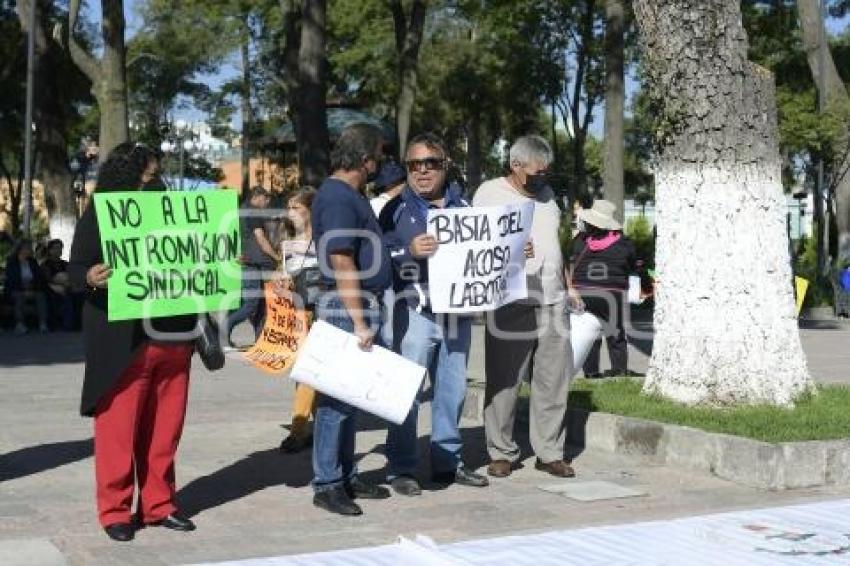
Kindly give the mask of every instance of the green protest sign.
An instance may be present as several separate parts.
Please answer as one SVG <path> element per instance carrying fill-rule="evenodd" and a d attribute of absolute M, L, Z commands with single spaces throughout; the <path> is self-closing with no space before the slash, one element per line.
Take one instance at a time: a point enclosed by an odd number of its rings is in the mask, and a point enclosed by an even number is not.
<path fill-rule="evenodd" d="M 238 262 L 241 251 L 237 197 L 236 192 L 228 189 L 202 192 L 126 192 L 94 193 L 94 203 L 99 226 L 104 262 L 113 269 L 108 285 L 108 320 L 114 321 L 229 310 L 239 307 L 241 292 L 241 266 Z"/>

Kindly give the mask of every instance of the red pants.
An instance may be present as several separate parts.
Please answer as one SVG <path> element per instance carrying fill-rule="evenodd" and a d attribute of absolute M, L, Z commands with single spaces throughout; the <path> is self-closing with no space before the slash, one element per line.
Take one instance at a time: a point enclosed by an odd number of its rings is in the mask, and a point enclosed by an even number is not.
<path fill-rule="evenodd" d="M 130 522 L 135 481 L 139 489 L 138 516 L 145 523 L 157 522 L 177 510 L 174 504 L 175 486 L 174 458 L 182 432 L 187 402 L 190 363 L 193 347 L 187 343 L 166 344 L 149 342 L 141 346 L 135 358 L 119 378 L 114 390 L 99 402 L 94 421 L 96 488 L 99 521 L 104 527 L 112 524 Z"/>

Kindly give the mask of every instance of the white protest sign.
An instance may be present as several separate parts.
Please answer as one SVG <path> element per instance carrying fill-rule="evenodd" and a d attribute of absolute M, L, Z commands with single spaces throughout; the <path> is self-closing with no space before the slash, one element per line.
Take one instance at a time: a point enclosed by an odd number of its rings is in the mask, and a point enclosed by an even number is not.
<path fill-rule="evenodd" d="M 481 207 L 429 210 L 427 232 L 438 240 L 438 250 L 428 261 L 429 291 L 432 311 L 438 313 L 469 313 L 493 310 L 504 304 L 527 297 L 524 247 L 529 238 L 534 210 L 534 202 L 494 207 Z"/>
<path fill-rule="evenodd" d="M 384 348 L 374 346 L 368 351 L 361 350 L 355 336 L 321 320 L 314 323 L 301 348 L 290 374 L 291 379 L 309 386 L 324 394 L 397 424 L 402 424 L 409 413 L 415 397 L 421 386 L 426 369 Z"/>

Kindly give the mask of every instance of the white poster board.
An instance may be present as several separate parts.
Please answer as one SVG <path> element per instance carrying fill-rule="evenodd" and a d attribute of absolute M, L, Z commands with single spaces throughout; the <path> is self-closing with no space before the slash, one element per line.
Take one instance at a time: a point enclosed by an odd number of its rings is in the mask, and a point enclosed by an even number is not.
<path fill-rule="evenodd" d="M 432 311 L 438 313 L 471 313 L 493 310 L 505 304 L 527 297 L 524 247 L 530 236 L 534 209 L 534 202 L 493 207 L 477 207 L 446 209 L 429 209 L 427 231 L 438 240 L 438 249 L 428 260 L 429 291 Z"/>
<path fill-rule="evenodd" d="M 290 373 L 291 380 L 310 386 L 324 394 L 352 405 L 396 424 L 402 424 L 407 417 L 422 383 L 426 369 L 384 348 L 374 346 L 368 351 L 361 350 L 355 336 L 321 320 L 313 324 Z"/>

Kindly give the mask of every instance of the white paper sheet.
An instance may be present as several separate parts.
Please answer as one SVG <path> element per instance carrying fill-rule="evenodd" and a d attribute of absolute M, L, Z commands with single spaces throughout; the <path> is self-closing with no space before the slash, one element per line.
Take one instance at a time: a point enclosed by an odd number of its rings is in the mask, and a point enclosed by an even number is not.
<path fill-rule="evenodd" d="M 425 375 L 424 368 L 384 348 L 375 346 L 369 351 L 360 350 L 356 337 L 323 321 L 317 321 L 313 325 L 299 353 L 290 375 L 293 380 L 308 385 L 325 394 L 394 423 L 401 424 L 408 414 Z"/>

